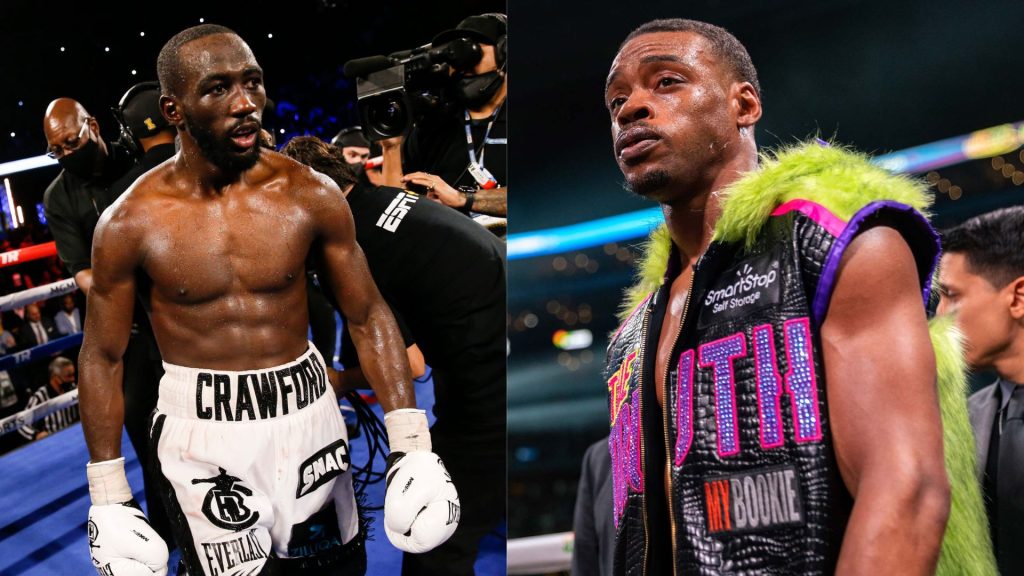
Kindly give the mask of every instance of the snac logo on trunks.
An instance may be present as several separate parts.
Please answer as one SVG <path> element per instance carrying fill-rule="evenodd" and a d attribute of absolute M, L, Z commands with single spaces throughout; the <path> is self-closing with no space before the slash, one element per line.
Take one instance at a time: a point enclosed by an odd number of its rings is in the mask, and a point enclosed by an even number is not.
<path fill-rule="evenodd" d="M 332 479 L 349 470 L 350 464 L 349 449 L 345 439 L 339 439 L 315 453 L 301 464 L 299 468 L 299 483 L 296 490 L 296 499 L 300 498 L 322 486 Z"/>
<path fill-rule="evenodd" d="M 273 418 L 277 416 L 279 407 L 282 415 L 287 415 L 290 409 L 301 409 L 311 404 L 326 392 L 328 384 L 326 373 L 321 363 L 307 358 L 278 370 L 269 370 L 255 373 L 227 374 L 212 372 L 199 372 L 196 379 L 196 416 L 200 419 L 220 421 L 241 421 Z M 207 399 L 212 390 L 212 402 Z"/>

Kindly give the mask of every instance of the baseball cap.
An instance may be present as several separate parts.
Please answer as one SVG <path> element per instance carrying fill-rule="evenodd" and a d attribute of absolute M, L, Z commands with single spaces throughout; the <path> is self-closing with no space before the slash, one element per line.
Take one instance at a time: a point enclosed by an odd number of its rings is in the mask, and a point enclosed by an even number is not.
<path fill-rule="evenodd" d="M 468 38 L 491 45 L 496 45 L 500 37 L 506 34 L 507 26 L 503 15 L 493 14 L 481 14 L 467 17 L 460 22 L 456 28 L 442 32 L 433 39 L 432 46 L 437 46 L 458 38 Z"/>
<path fill-rule="evenodd" d="M 160 112 L 159 102 L 160 92 L 159 88 L 155 86 L 150 86 L 134 94 L 129 101 L 125 102 L 122 109 L 124 123 L 128 126 L 136 138 L 143 138 L 152 136 L 169 125 Z"/>
<path fill-rule="evenodd" d="M 370 144 L 362 132 L 361 127 L 357 126 L 353 126 L 342 129 L 332 140 L 331 144 L 341 148 L 352 146 L 369 148 Z"/>

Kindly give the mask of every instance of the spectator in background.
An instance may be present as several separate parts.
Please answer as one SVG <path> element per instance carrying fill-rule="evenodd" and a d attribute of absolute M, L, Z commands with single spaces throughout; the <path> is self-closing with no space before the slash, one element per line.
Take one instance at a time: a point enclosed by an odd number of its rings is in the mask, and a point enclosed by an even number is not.
<path fill-rule="evenodd" d="M 955 313 L 958 325 L 966 339 L 965 357 L 972 370 L 993 370 L 999 376 L 995 382 L 972 395 L 968 401 L 969 415 L 976 442 L 977 474 L 982 484 L 999 571 L 1003 574 L 1024 574 L 1024 475 L 1024 206 L 1015 206 L 972 218 L 943 234 L 943 252 L 939 275 L 940 313 Z"/>
<path fill-rule="evenodd" d="M 21 349 L 28 349 L 40 345 L 45 344 L 54 338 L 58 337 L 57 329 L 53 321 L 42 316 L 38 302 L 37 304 L 29 304 L 25 309 L 25 322 L 22 327 L 20 335 L 21 339 L 19 344 Z"/>
<path fill-rule="evenodd" d="M 370 143 L 364 135 L 360 126 L 351 126 L 341 130 L 331 141 L 331 144 L 338 147 L 342 150 L 346 162 L 351 165 L 365 165 L 370 156 Z"/>
<path fill-rule="evenodd" d="M 18 401 L 18 393 L 11 377 L 7 371 L 0 371 L 0 418 L 8 415 L 17 407 Z M 9 351 L 13 350 L 17 346 L 14 336 L 2 326 L 2 320 L 0 320 L 0 356 L 7 355 Z"/>
<path fill-rule="evenodd" d="M 61 300 L 61 309 L 54 317 L 54 323 L 59 334 L 63 336 L 79 333 L 83 330 L 80 315 L 73 294 L 65 294 Z"/>
<path fill-rule="evenodd" d="M 59 336 L 53 321 L 43 316 L 40 309 L 40 303 L 27 305 L 24 310 L 24 322 L 20 328 L 18 336 L 18 350 L 28 350 L 47 343 L 51 340 Z M 46 382 L 48 377 L 45 366 L 40 362 L 35 362 L 19 368 L 29 382 L 29 388 L 37 387 Z"/>
<path fill-rule="evenodd" d="M 58 98 L 48 105 L 44 118 L 44 133 L 49 146 L 48 155 L 58 161 L 63 169 L 44 192 L 45 214 L 60 257 L 83 291 L 87 293 L 91 283 L 91 238 L 100 214 L 112 201 L 109 195 L 110 185 L 126 172 L 131 165 L 130 159 L 121 147 L 102 141 L 99 122 L 78 102 L 69 98 Z"/>
<path fill-rule="evenodd" d="M 31 409 L 76 388 L 76 372 L 74 364 L 68 359 L 63 356 L 59 356 L 49 363 L 49 379 L 47 383 L 37 389 L 29 399 L 26 409 Z M 79 411 L 77 403 L 44 417 L 40 420 L 33 424 L 27 425 L 19 429 L 19 434 L 27 440 L 39 439 L 65 428 L 79 421 Z"/>
<path fill-rule="evenodd" d="M 573 525 L 574 537 L 571 572 L 575 576 L 612 576 L 615 530 L 613 515 L 613 499 L 611 461 L 607 436 L 589 447 L 584 455 L 575 508 Z"/>
<path fill-rule="evenodd" d="M 13 334 L 4 327 L 2 316 L 0 316 L 0 356 L 5 355 L 13 351 L 17 348 L 17 343 Z"/>

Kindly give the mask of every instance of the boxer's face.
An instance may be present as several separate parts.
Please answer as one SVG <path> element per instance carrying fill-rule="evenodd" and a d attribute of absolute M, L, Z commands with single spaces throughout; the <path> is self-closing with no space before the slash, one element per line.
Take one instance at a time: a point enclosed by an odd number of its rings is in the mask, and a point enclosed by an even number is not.
<path fill-rule="evenodd" d="M 984 369 L 992 367 L 1012 344 L 1015 321 L 1009 310 L 1014 298 L 1012 284 L 1002 288 L 995 287 L 989 280 L 973 271 L 965 255 L 961 253 L 947 253 L 942 256 L 939 277 L 940 303 L 938 309 L 939 314 L 955 313 L 957 324 L 965 336 L 965 359 L 973 369 Z"/>
<path fill-rule="evenodd" d="M 690 189 L 709 181 L 722 160 L 722 154 L 737 137 L 735 114 L 730 113 L 731 95 L 733 82 L 725 64 L 714 54 L 706 39 L 691 32 L 659 32 L 639 35 L 624 45 L 612 64 L 606 86 L 605 103 L 610 115 L 614 155 L 632 192 L 663 202 L 670 200 L 673 191 Z"/>
<path fill-rule="evenodd" d="M 218 167 L 229 172 L 243 171 L 253 166 L 259 158 L 260 148 L 258 137 L 261 126 L 261 114 L 266 102 L 262 71 L 248 47 L 239 37 L 229 34 L 214 34 L 190 42 L 181 47 L 180 58 L 184 64 L 185 76 L 178 104 L 184 129 L 193 138 L 205 157 Z"/>

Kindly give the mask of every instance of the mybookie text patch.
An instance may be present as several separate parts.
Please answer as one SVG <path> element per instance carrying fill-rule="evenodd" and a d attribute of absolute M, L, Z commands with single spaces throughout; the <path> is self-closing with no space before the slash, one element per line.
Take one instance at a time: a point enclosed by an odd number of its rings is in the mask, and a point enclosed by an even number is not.
<path fill-rule="evenodd" d="M 708 530 L 713 534 L 765 531 L 779 527 L 804 524 L 803 499 L 796 469 L 792 465 L 705 479 L 704 484 L 706 513 Z"/>

